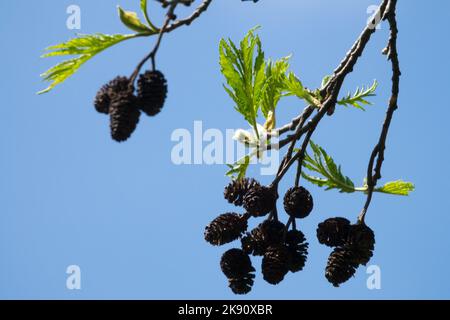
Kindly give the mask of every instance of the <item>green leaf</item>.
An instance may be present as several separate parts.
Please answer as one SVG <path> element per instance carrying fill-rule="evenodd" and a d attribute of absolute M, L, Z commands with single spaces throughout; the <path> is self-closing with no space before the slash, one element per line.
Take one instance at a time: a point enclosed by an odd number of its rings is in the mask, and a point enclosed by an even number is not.
<path fill-rule="evenodd" d="M 231 164 L 226 165 L 231 169 L 226 173 L 226 175 L 234 180 L 245 178 L 246 174 L 246 172 L 250 163 L 250 156 L 245 156 L 245 157 L 235 163 L 236 164 L 230 165 Z"/>
<path fill-rule="evenodd" d="M 375 92 L 378 85 L 378 82 L 375 80 L 372 86 L 370 87 L 365 88 L 364 86 L 360 88 L 359 89 L 358 87 L 353 95 L 349 92 L 346 96 L 337 102 L 340 106 L 341 105 L 348 107 L 348 106 L 352 106 L 361 110 L 365 111 L 363 105 L 369 105 L 373 104 L 366 100 L 366 98 L 370 97 L 375 96 Z"/>
<path fill-rule="evenodd" d="M 255 33 L 257 28 L 250 30 L 238 46 L 230 39 L 227 41 L 222 39 L 219 46 L 221 71 L 225 78 L 227 85 L 224 85 L 225 90 L 234 101 L 236 110 L 243 115 L 247 122 L 256 130 L 256 120 L 263 96 L 266 83 L 264 54 L 260 39 Z"/>
<path fill-rule="evenodd" d="M 267 61 L 266 66 L 265 74 L 266 82 L 263 91 L 261 110 L 266 120 L 270 111 L 274 111 L 278 103 L 283 95 L 283 91 L 285 90 L 285 81 L 286 73 L 289 68 L 289 62 L 290 56 L 288 56 L 273 62 L 272 60 Z"/>
<path fill-rule="evenodd" d="M 389 194 L 395 195 L 408 196 L 410 192 L 414 191 L 415 187 L 413 183 L 400 180 L 396 181 L 394 181 L 386 183 L 385 185 L 379 188 L 377 188 L 373 191 Z"/>
<path fill-rule="evenodd" d="M 92 35 L 81 35 L 64 43 L 63 43 L 46 48 L 47 53 L 41 57 L 70 56 L 78 56 L 59 63 L 42 74 L 41 75 L 42 79 L 51 83 L 48 88 L 47 88 L 37 93 L 42 94 L 50 91 L 56 86 L 62 83 L 74 74 L 85 63 L 99 53 L 108 48 L 123 41 L 137 37 L 140 34 L 130 35 L 124 35 L 118 34 L 114 35 L 100 34 L 94 34 Z"/>
<path fill-rule="evenodd" d="M 307 103 L 316 107 L 320 107 L 320 102 L 310 91 L 305 88 L 300 80 L 296 77 L 294 73 L 290 72 L 286 78 L 285 79 L 285 84 L 287 92 L 286 95 L 291 96 L 296 96 L 301 99 L 305 100 Z"/>
<path fill-rule="evenodd" d="M 313 152 L 313 158 L 308 154 L 305 155 L 303 166 L 313 172 L 319 173 L 322 177 L 315 177 L 304 172 L 301 174 L 304 178 L 312 183 L 317 185 L 320 187 L 326 187 L 326 190 L 337 189 L 341 192 L 350 193 L 357 191 L 353 182 L 351 179 L 343 174 L 340 166 L 336 165 L 335 161 L 327 154 L 325 150 L 312 141 L 311 140 L 310 145 Z"/>
<path fill-rule="evenodd" d="M 159 32 L 159 30 L 151 21 L 149 16 L 147 7 L 148 1 L 146 0 L 141 0 L 140 3 L 141 10 L 148 24 L 148 25 L 153 31 L 158 32 Z"/>
<path fill-rule="evenodd" d="M 320 175 L 319 177 L 303 172 L 302 173 L 302 177 L 308 181 L 320 187 L 325 187 L 327 190 L 336 189 L 343 193 L 363 192 L 367 194 L 368 187 L 365 181 L 363 187 L 356 187 L 351 179 L 343 174 L 340 166 L 338 166 L 330 155 L 328 155 L 324 149 L 310 140 L 310 146 L 313 152 L 313 155 L 306 154 L 303 163 L 303 167 L 311 171 Z M 386 193 L 387 194 L 407 196 L 416 187 L 410 182 L 405 182 L 401 180 L 386 183 L 384 186 L 374 189 L 374 192 Z M 300 152 L 296 148 L 295 152 Z"/>
<path fill-rule="evenodd" d="M 46 81 L 52 82 L 50 86 L 37 94 L 41 94 L 46 93 L 53 89 L 56 86 L 60 84 L 70 77 L 90 58 L 88 55 L 83 55 L 78 58 L 70 59 L 62 62 L 51 68 L 40 76 Z"/>
<path fill-rule="evenodd" d="M 150 33 L 154 32 L 154 28 L 153 30 L 148 26 L 141 22 L 136 12 L 128 11 L 123 10 L 120 6 L 116 7 L 118 8 L 119 16 L 123 24 L 130 29 L 136 32 L 141 33 Z"/>

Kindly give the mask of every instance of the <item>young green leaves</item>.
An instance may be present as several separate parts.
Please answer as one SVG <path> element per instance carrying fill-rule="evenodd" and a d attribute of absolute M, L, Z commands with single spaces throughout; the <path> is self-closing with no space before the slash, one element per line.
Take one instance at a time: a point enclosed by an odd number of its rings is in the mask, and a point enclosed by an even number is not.
<path fill-rule="evenodd" d="M 328 190 L 335 189 L 342 193 L 367 192 L 368 187 L 365 183 L 363 187 L 355 187 L 355 185 L 351 179 L 343 174 L 340 166 L 337 165 L 331 156 L 327 154 L 323 148 L 311 141 L 310 146 L 313 152 L 313 155 L 306 154 L 303 163 L 303 167 L 313 172 L 318 173 L 320 177 L 313 176 L 302 171 L 303 178 L 320 187 L 324 187 Z M 374 191 L 377 192 L 395 195 L 407 196 L 410 192 L 414 191 L 414 184 L 400 180 L 397 181 L 389 182 L 383 186 L 375 189 Z"/>
<path fill-rule="evenodd" d="M 275 127 L 275 110 L 281 98 L 288 96 L 294 96 L 317 108 L 321 107 L 323 98 L 320 93 L 332 80 L 334 76 L 327 76 L 322 80 L 321 88 L 314 91 L 308 90 L 294 73 L 289 71 L 289 62 L 290 56 L 274 61 L 265 59 L 260 38 L 256 33 L 257 27 L 250 30 L 238 45 L 231 40 L 221 40 L 219 45 L 221 71 L 227 81 L 224 88 L 234 102 L 236 111 L 243 115 L 245 119 L 256 133 L 256 139 L 261 140 L 258 127 L 257 118 L 260 109 L 266 120 L 265 128 L 268 132 Z M 340 167 L 335 164 L 332 158 L 327 155 L 324 150 L 312 143 L 311 145 L 314 152 L 313 158 L 307 155 L 303 165 L 313 171 L 320 173 L 324 177 L 313 177 L 305 174 L 305 178 L 318 185 L 344 192 L 367 191 L 363 188 L 356 188 L 352 181 L 341 173 Z M 373 86 L 358 88 L 354 94 L 349 94 L 336 103 L 345 106 L 352 106 L 364 110 L 363 106 L 371 104 L 366 98 L 374 96 L 378 83 L 374 81 Z M 227 175 L 237 174 L 243 176 L 249 164 L 239 162 L 233 165 L 229 165 L 231 169 Z M 400 194 L 409 189 L 404 185 L 397 184 L 395 188 L 391 185 L 387 188 L 380 188 L 375 191 L 389 193 Z"/>
<path fill-rule="evenodd" d="M 142 12 L 149 27 L 154 31 L 159 32 L 159 30 L 152 22 L 149 15 L 148 10 L 148 1 L 146 0 L 141 0 L 140 3 L 140 7 Z"/>
<path fill-rule="evenodd" d="M 48 52 L 41 57 L 70 56 L 76 56 L 76 57 L 62 62 L 51 68 L 41 75 L 44 81 L 52 82 L 51 83 L 48 88 L 39 92 L 39 94 L 45 93 L 51 91 L 54 87 L 63 82 L 73 75 L 83 64 L 104 50 L 112 46 L 121 42 L 135 37 L 135 35 L 124 35 L 118 34 L 114 35 L 100 34 L 94 34 L 92 35 L 81 35 L 76 38 L 72 39 L 67 42 L 46 48 Z"/>
<path fill-rule="evenodd" d="M 375 96 L 375 92 L 378 85 L 378 82 L 375 80 L 372 86 L 370 87 L 365 88 L 364 86 L 361 88 L 357 88 L 354 94 L 353 95 L 349 92 L 346 96 L 337 102 L 337 104 L 348 107 L 348 106 L 352 106 L 361 110 L 365 111 L 363 105 L 369 105 L 373 104 L 365 99 L 369 97 Z"/>
<path fill-rule="evenodd" d="M 410 192 L 414 191 L 415 187 L 413 183 L 407 182 L 401 181 L 403 180 L 397 180 L 399 181 L 394 181 L 386 183 L 385 185 L 379 188 L 376 188 L 375 191 L 378 192 L 389 194 L 398 195 L 408 196 Z"/>
<path fill-rule="evenodd" d="M 299 98 L 304 100 L 309 104 L 316 107 L 320 107 L 321 103 L 320 102 L 310 91 L 305 88 L 300 80 L 296 77 L 294 73 L 290 72 L 286 78 L 285 82 L 287 91 L 286 95 L 296 96 Z"/>
<path fill-rule="evenodd" d="M 148 24 L 144 24 L 138 17 L 137 13 L 124 10 L 118 6 L 119 17 L 123 24 L 128 28 L 136 32 L 135 34 L 130 34 L 126 35 L 120 34 L 111 35 L 99 33 L 90 35 L 80 35 L 66 42 L 46 48 L 47 53 L 42 56 L 42 58 L 59 56 L 66 57 L 73 57 L 52 67 L 41 75 L 44 81 L 50 82 L 50 85 L 45 89 L 37 93 L 42 94 L 50 91 L 58 85 L 62 83 L 78 71 L 82 65 L 104 50 L 113 46 L 123 41 L 142 36 L 150 36 L 158 33 L 159 31 L 151 22 L 148 17 L 147 6 L 147 0 L 141 0 L 141 8 Z"/>
<path fill-rule="evenodd" d="M 311 140 L 310 145 L 313 152 L 313 157 L 306 153 L 303 166 L 313 172 L 319 173 L 322 177 L 315 177 L 302 172 L 302 176 L 308 181 L 321 187 L 326 187 L 326 190 L 337 189 L 341 192 L 346 193 L 351 193 L 356 191 L 355 186 L 351 179 L 343 175 L 340 166 L 336 165 L 332 157 L 327 154 L 325 150 L 313 142 Z"/>
<path fill-rule="evenodd" d="M 139 18 L 136 12 L 128 11 L 123 10 L 119 5 L 118 7 L 119 17 L 123 24 L 131 30 L 140 33 L 153 33 L 157 32 L 157 29 L 152 25 L 147 25 L 142 22 Z"/>
<path fill-rule="evenodd" d="M 220 42 L 220 59 L 221 73 L 225 76 L 228 86 L 224 85 L 226 91 L 235 103 L 235 109 L 242 114 L 248 123 L 257 131 L 256 121 L 258 110 L 261 104 L 263 89 L 265 82 L 265 69 L 264 52 L 262 51 L 260 38 L 254 33 L 255 29 L 251 29 L 241 42 L 239 48 L 230 40 L 227 41 L 223 39 Z"/>
<path fill-rule="evenodd" d="M 265 79 L 266 77 L 265 83 L 264 90 L 261 103 L 261 110 L 266 120 L 269 116 L 270 111 L 274 112 L 277 105 L 281 98 L 286 87 L 285 83 L 286 79 L 286 73 L 289 68 L 289 62 L 290 56 L 283 58 L 276 61 L 269 60 L 266 62 Z"/>
<path fill-rule="evenodd" d="M 274 112 L 281 98 L 285 96 L 296 96 L 310 104 L 320 107 L 320 102 L 314 95 L 314 94 L 305 88 L 300 80 L 291 72 L 288 73 L 290 56 L 275 61 L 269 60 L 264 61 L 264 54 L 259 36 L 255 34 L 257 28 L 250 30 L 238 46 L 230 39 L 226 40 L 222 39 L 220 43 L 220 60 L 221 72 L 225 77 L 227 84 L 223 86 L 235 103 L 235 109 L 242 114 L 250 125 L 255 129 L 259 108 L 266 119 L 270 111 Z"/>

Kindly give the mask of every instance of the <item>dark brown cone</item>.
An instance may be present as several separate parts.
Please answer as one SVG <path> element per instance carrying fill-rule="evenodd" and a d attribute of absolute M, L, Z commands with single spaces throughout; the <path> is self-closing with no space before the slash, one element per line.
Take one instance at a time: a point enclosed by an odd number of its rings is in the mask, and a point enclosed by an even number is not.
<path fill-rule="evenodd" d="M 233 181 L 225 188 L 224 192 L 224 196 L 226 200 L 230 203 L 232 203 L 237 206 L 242 206 L 245 194 L 251 189 L 256 186 L 260 186 L 259 182 L 251 178 L 244 178 L 242 179 L 238 179 Z"/>
<path fill-rule="evenodd" d="M 266 220 L 259 225 L 259 229 L 260 229 L 262 234 L 262 238 L 264 242 L 266 247 L 278 246 L 284 243 L 286 238 L 287 229 L 284 224 L 277 220 Z"/>
<path fill-rule="evenodd" d="M 317 236 L 319 243 L 332 247 L 340 246 L 344 244 L 348 236 L 348 232 L 350 228 L 350 221 L 344 218 L 340 217 L 327 219 L 319 224 L 317 230 Z"/>
<path fill-rule="evenodd" d="M 210 223 L 205 229 L 205 240 L 213 245 L 219 246 L 233 241 L 239 238 L 247 229 L 247 218 L 236 213 L 226 213 L 219 216 Z"/>
<path fill-rule="evenodd" d="M 110 101 L 110 97 L 108 91 L 108 85 L 104 85 L 97 93 L 96 97 L 95 98 L 94 105 L 97 112 L 105 114 L 109 114 Z"/>
<path fill-rule="evenodd" d="M 243 277 L 236 279 L 229 279 L 229 286 L 231 289 L 233 293 L 241 295 L 246 294 L 248 294 L 251 290 L 254 283 L 254 281 L 255 275 L 250 273 L 249 274 Z"/>
<path fill-rule="evenodd" d="M 347 246 L 335 248 L 329 257 L 327 265 L 325 271 L 325 276 L 330 283 L 337 288 L 341 284 L 347 281 L 355 274 L 358 264 L 353 262 L 353 253 Z"/>
<path fill-rule="evenodd" d="M 300 231 L 296 230 L 291 230 L 287 233 L 286 240 L 286 245 L 288 249 L 290 257 L 289 264 L 289 271 L 294 273 L 302 270 L 304 267 L 307 260 L 308 250 L 309 245 L 306 241 L 304 234 Z"/>
<path fill-rule="evenodd" d="M 287 232 L 286 237 L 286 245 L 289 246 L 296 246 L 306 242 L 306 239 L 304 233 L 299 230 L 291 230 Z"/>
<path fill-rule="evenodd" d="M 260 256 L 264 255 L 268 247 L 280 245 L 284 243 L 286 235 L 287 230 L 284 224 L 278 221 L 272 220 L 266 220 L 260 224 L 249 233 L 246 234 L 241 240 L 242 248 L 246 253 L 251 254 L 255 256 Z"/>
<path fill-rule="evenodd" d="M 247 192 L 244 197 L 243 204 L 248 213 L 255 217 L 260 217 L 264 216 L 273 210 L 275 206 L 276 201 L 277 197 L 275 190 L 271 188 L 264 186 L 260 186 L 256 185 Z"/>
<path fill-rule="evenodd" d="M 126 91 L 129 85 L 129 78 L 119 76 L 114 79 L 100 88 L 95 98 L 94 105 L 98 113 L 109 114 L 109 110 L 112 96 L 114 93 Z"/>
<path fill-rule="evenodd" d="M 252 233 L 247 232 L 241 239 L 241 247 L 243 251 L 247 254 L 253 254 L 254 250 L 254 240 L 251 234 Z"/>
<path fill-rule="evenodd" d="M 350 226 L 347 240 L 346 245 L 350 247 L 353 252 L 353 260 L 354 262 L 362 265 L 366 265 L 370 260 L 373 255 L 374 246 L 375 244 L 375 237 L 374 233 L 371 228 L 363 223 L 358 223 Z"/>
<path fill-rule="evenodd" d="M 259 227 L 257 227 L 243 237 L 241 239 L 242 250 L 248 254 L 251 254 L 255 256 L 261 256 L 265 254 L 266 248 L 265 242 L 264 242 L 262 233 Z"/>
<path fill-rule="evenodd" d="M 250 257 L 240 249 L 235 248 L 229 250 L 224 253 L 221 259 L 220 265 L 222 271 L 228 279 L 239 279 L 250 276 L 248 275 L 255 271 L 251 263 Z"/>
<path fill-rule="evenodd" d="M 313 208 L 313 199 L 309 191 L 302 187 L 293 187 L 288 190 L 285 195 L 284 200 L 284 206 L 285 210 L 291 217 L 300 218 L 304 218 L 308 216 L 311 212 Z"/>
<path fill-rule="evenodd" d="M 145 73 L 141 74 L 138 80 L 138 95 L 139 105 L 141 110 L 149 116 L 155 116 L 160 112 L 164 105 L 167 95 L 167 82 L 163 74 L 159 71 L 146 71 Z"/>
<path fill-rule="evenodd" d="M 127 140 L 135 130 L 139 121 L 140 113 L 136 104 L 136 98 L 130 88 L 128 90 L 112 94 L 112 98 L 110 106 L 110 121 L 111 135 L 114 140 L 118 142 L 122 142 Z"/>
<path fill-rule="evenodd" d="M 271 284 L 276 285 L 282 281 L 289 270 L 289 261 L 290 257 L 288 249 L 284 246 L 279 246 L 275 247 L 270 247 L 265 254 L 262 261 L 262 271 L 264 280 Z"/>

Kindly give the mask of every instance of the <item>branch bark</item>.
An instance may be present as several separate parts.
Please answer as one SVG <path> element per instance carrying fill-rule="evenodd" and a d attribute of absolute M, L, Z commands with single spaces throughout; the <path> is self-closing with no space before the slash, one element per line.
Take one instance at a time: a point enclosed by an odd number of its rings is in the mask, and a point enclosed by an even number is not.
<path fill-rule="evenodd" d="M 389 104 L 379 139 L 372 152 L 367 171 L 367 181 L 368 189 L 366 202 L 359 216 L 359 221 L 363 223 L 372 199 L 373 193 L 378 181 L 381 177 L 381 171 L 384 159 L 384 154 L 386 147 L 386 142 L 389 130 L 392 120 L 394 112 L 398 109 L 398 97 L 401 73 L 397 47 L 398 27 L 396 17 L 396 8 L 397 0 L 389 0 L 388 9 L 382 19 L 388 21 L 390 28 L 390 36 L 387 47 L 383 52 L 387 54 L 388 58 L 391 62 L 392 68 L 392 81 L 391 96 L 389 100 Z"/>

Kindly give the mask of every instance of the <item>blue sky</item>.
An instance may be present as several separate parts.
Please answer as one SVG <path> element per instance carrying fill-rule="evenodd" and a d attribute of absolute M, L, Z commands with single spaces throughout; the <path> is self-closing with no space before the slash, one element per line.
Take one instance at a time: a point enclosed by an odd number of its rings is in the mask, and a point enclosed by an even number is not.
<path fill-rule="evenodd" d="M 233 210 L 221 197 L 227 181 L 223 165 L 175 166 L 171 160 L 171 133 L 178 128 L 193 129 L 194 120 L 202 120 L 204 127 L 222 129 L 247 127 L 224 92 L 218 64 L 218 42 L 223 36 L 239 40 L 248 29 L 261 24 L 260 36 L 267 56 L 278 58 L 292 53 L 292 68 L 309 88 L 318 86 L 322 77 L 333 70 L 360 32 L 367 19 L 366 9 L 377 0 L 303 0 L 262 0 L 258 3 L 216 0 L 206 14 L 189 28 L 180 29 L 165 38 L 158 57 L 158 66 L 169 80 L 169 97 L 164 111 L 156 118 L 142 118 L 137 131 L 127 143 L 117 145 L 109 137 L 107 118 L 96 113 L 91 102 L 100 85 L 119 74 L 129 74 L 152 45 L 152 39 L 135 40 L 110 49 L 84 66 L 77 75 L 51 93 L 41 96 L 34 94 L 44 87 L 38 75 L 58 60 L 39 58 L 44 47 L 64 41 L 75 34 L 65 26 L 67 6 L 78 4 L 82 11 L 82 33 L 127 33 L 116 16 L 116 4 L 137 11 L 138 1 L 101 0 L 53 1 L 0 1 L 0 10 L 6 13 L 0 23 L 2 69 L 0 121 L 0 298 L 125 299 L 234 299 L 218 266 L 224 248 L 213 248 L 203 241 L 204 226 L 218 214 Z M 419 5 L 417 1 L 398 1 L 402 75 L 400 106 L 393 123 L 388 141 L 382 182 L 400 178 L 415 182 L 417 190 L 408 198 L 376 195 L 366 220 L 376 233 L 375 255 L 370 263 L 381 267 L 382 290 L 367 290 L 365 268 L 360 268 L 355 278 L 336 290 L 324 279 L 324 268 L 330 249 L 317 244 L 315 229 L 319 222 L 331 216 L 345 216 L 354 221 L 365 199 L 361 194 L 344 195 L 307 185 L 315 198 L 315 209 L 311 216 L 298 223 L 310 242 L 310 254 L 304 271 L 290 275 L 278 286 L 267 285 L 258 272 L 252 293 L 245 297 L 255 299 L 367 299 L 450 298 L 450 275 L 447 270 L 450 259 L 448 226 L 450 222 L 447 161 L 450 155 L 448 118 L 450 114 L 447 96 L 450 48 L 447 38 L 449 1 L 433 0 L 433 5 Z M 345 91 L 377 79 L 380 85 L 372 107 L 365 112 L 342 108 L 321 123 L 314 140 L 327 149 L 342 164 L 346 174 L 358 181 L 362 180 L 370 152 L 378 137 L 389 91 L 390 66 L 380 52 L 386 42 L 387 28 L 384 24 L 381 31 L 374 36 L 363 57 L 345 84 Z M 66 290 L 66 267 L 73 264 L 80 265 L 82 273 L 82 290 Z M 279 107 L 279 123 L 286 122 L 304 107 L 297 100 L 288 100 Z M 294 182 L 292 172 L 280 186 L 284 191 Z M 152 12 L 159 22 L 163 13 L 152 2 Z M 260 259 L 253 262 L 259 271 Z M 271 177 L 261 177 L 267 184 Z"/>

